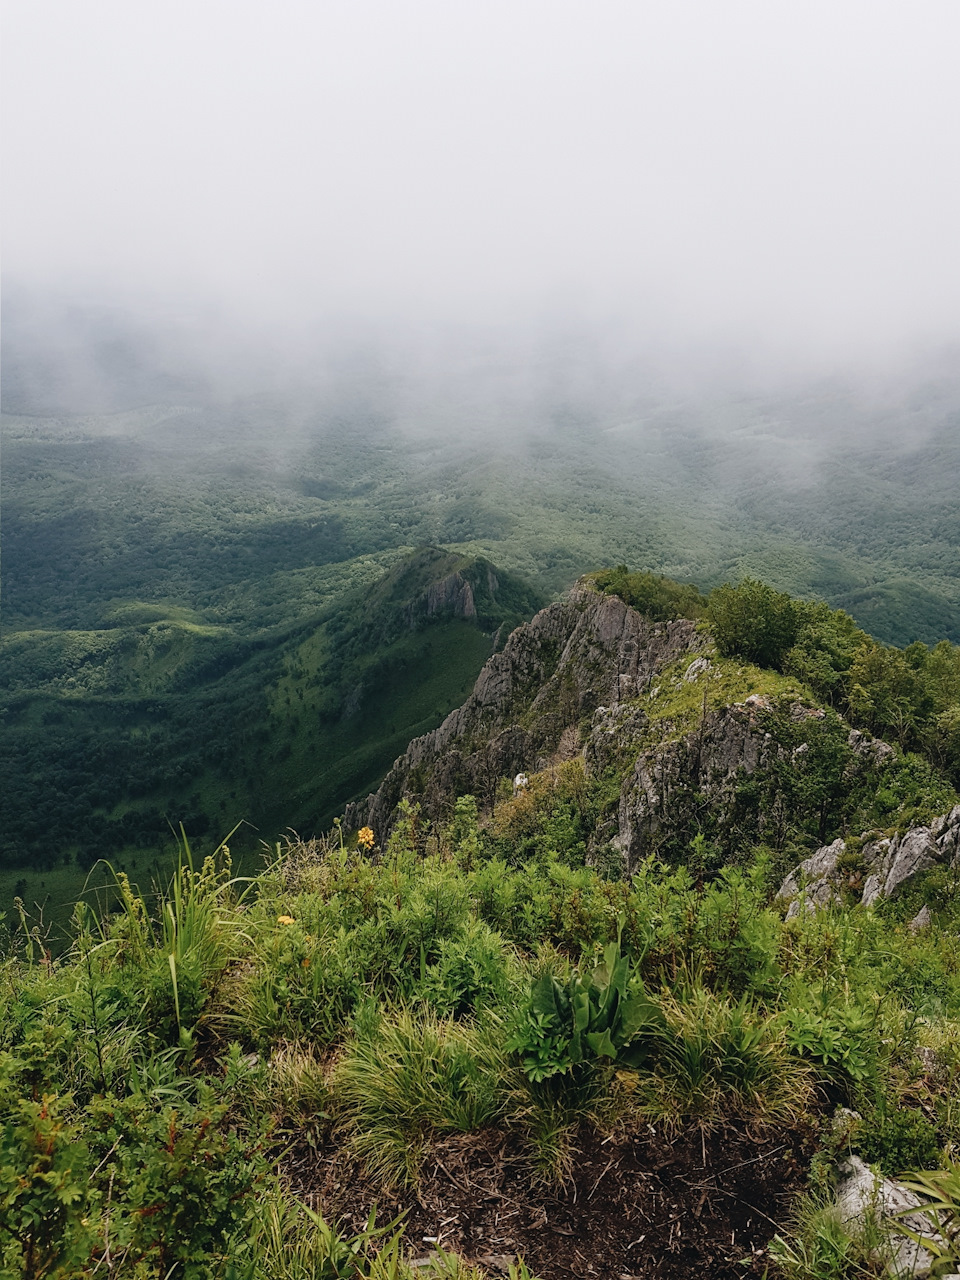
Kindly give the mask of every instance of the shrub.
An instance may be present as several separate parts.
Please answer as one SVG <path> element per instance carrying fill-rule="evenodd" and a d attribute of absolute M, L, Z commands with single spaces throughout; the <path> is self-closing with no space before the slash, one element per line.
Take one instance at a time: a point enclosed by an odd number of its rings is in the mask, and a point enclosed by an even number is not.
<path fill-rule="evenodd" d="M 213 1101 L 211 1087 L 200 1083 L 194 1103 L 181 1091 L 177 1100 L 158 1107 L 152 1097 L 134 1096 L 125 1100 L 105 1099 L 91 1108 L 100 1143 L 108 1150 L 101 1163 L 113 1190 L 110 1223 L 111 1249 L 118 1261 L 147 1260 L 161 1275 L 182 1274 L 186 1280 L 205 1280 L 220 1273 L 223 1263 L 247 1240 L 254 1210 L 253 1193 L 263 1174 L 263 1164 L 255 1147 L 225 1126 L 227 1106 Z"/>
<path fill-rule="evenodd" d="M 537 1082 L 568 1073 L 579 1081 L 588 1076 L 592 1062 L 601 1059 L 637 1067 L 650 1052 L 652 1037 L 665 1026 L 661 1010 L 648 995 L 615 941 L 604 949 L 603 959 L 586 978 L 575 972 L 564 984 L 548 971 L 532 987 L 528 1001 L 507 1044 L 508 1049 L 519 1054 L 523 1071 L 529 1080 Z"/>
<path fill-rule="evenodd" d="M 781 669 L 784 656 L 797 637 L 799 621 L 796 603 L 789 595 L 779 592 L 757 580 L 745 578 L 736 586 L 725 584 L 710 593 L 708 612 L 710 627 L 720 653 L 724 657 L 740 656 L 762 667 Z"/>
<path fill-rule="evenodd" d="M 87 1146 L 80 1140 L 79 1127 L 69 1119 L 71 1098 L 45 1095 L 38 1100 L 17 1097 L 11 1077 L 15 1065 L 10 1058 L 0 1065 L 0 1101 L 5 1118 L 0 1129 L 0 1258 L 3 1275 L 66 1277 L 89 1257 L 95 1235 L 87 1220 L 89 1204 L 87 1182 L 92 1163 Z"/>
<path fill-rule="evenodd" d="M 693 584 L 681 584 L 669 578 L 648 572 L 630 572 L 625 564 L 614 568 L 600 571 L 589 576 L 599 589 L 607 594 L 616 595 L 653 621 L 667 621 L 678 617 L 695 618 L 702 617 L 707 601 Z"/>

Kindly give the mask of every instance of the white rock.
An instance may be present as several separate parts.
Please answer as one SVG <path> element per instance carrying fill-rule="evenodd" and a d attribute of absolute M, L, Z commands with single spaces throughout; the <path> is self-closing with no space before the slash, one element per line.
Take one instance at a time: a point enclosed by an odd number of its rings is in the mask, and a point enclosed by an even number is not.
<path fill-rule="evenodd" d="M 890 1219 L 920 1205 L 920 1199 L 893 1179 L 885 1178 L 876 1173 L 858 1157 L 850 1156 L 838 1167 L 843 1179 L 838 1187 L 836 1201 L 841 1220 L 846 1224 L 864 1224 L 871 1216 L 875 1219 L 884 1237 L 883 1259 L 888 1275 L 899 1280 L 919 1280 L 930 1275 L 935 1256 L 920 1245 L 898 1232 Z M 917 1214 L 900 1218 L 906 1226 L 919 1233 L 931 1235 L 931 1224 L 925 1216 Z"/>
<path fill-rule="evenodd" d="M 687 682 L 692 682 L 696 680 L 700 674 L 710 670 L 711 666 L 710 660 L 702 656 L 694 659 L 687 668 L 684 674 L 684 680 Z"/>
<path fill-rule="evenodd" d="M 930 926 L 932 922 L 932 917 L 928 907 L 924 906 L 908 923 L 908 927 L 911 931 L 916 933 Z"/>

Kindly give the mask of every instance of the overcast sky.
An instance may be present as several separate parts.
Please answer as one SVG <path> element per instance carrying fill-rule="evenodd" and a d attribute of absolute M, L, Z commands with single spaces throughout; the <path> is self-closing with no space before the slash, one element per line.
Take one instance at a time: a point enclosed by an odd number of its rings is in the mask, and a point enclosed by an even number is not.
<path fill-rule="evenodd" d="M 684 338 L 740 337 L 843 353 L 960 339 L 960 2 L 950 0 L 271 0 L 4 0 L 4 271 L 7 278 L 54 287 L 148 290 L 188 305 L 213 299 L 234 313 L 268 319 L 346 312 L 404 322 L 439 316 L 469 321 L 584 312 Z"/>

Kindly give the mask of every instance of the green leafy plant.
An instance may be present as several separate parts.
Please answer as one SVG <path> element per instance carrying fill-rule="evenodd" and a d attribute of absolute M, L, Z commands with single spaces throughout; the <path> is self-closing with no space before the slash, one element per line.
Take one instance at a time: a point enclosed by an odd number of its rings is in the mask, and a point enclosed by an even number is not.
<path fill-rule="evenodd" d="M 862 1119 L 855 1136 L 855 1147 L 867 1162 L 878 1165 L 883 1172 L 889 1175 L 899 1175 L 903 1169 L 934 1167 L 940 1160 L 941 1146 L 935 1125 L 917 1108 L 903 1105 L 901 1100 L 882 1095 L 870 1106 L 860 1105 Z"/>
<path fill-rule="evenodd" d="M 899 1218 L 918 1213 L 930 1221 L 930 1232 L 919 1232 L 910 1228 L 901 1220 L 896 1223 L 897 1229 L 931 1253 L 935 1260 L 933 1275 L 944 1275 L 960 1270 L 960 1163 L 951 1161 L 946 1168 L 908 1174 L 902 1180 L 904 1186 L 922 1199 L 918 1209 L 904 1211 Z"/>
<path fill-rule="evenodd" d="M 87 1146 L 80 1140 L 78 1127 L 69 1117 L 70 1098 L 47 1095 L 37 1100 L 18 1097 L 8 1075 L 12 1064 L 7 1060 L 6 1079 L 0 1087 L 0 1101 L 7 1116 L 0 1127 L 0 1253 L 4 1275 L 22 1275 L 25 1280 L 74 1276 L 94 1245 L 94 1233 L 86 1221 L 89 1208 L 88 1178 L 92 1163 Z"/>
<path fill-rule="evenodd" d="M 875 1070 L 874 1060 L 877 1036 L 875 1011 L 868 1010 L 858 1004 L 836 1000 L 823 988 L 817 993 L 807 993 L 801 1003 L 791 1003 L 784 1013 L 787 1043 L 794 1053 L 820 1065 L 828 1078 L 845 1087 L 866 1081 Z"/>
<path fill-rule="evenodd" d="M 124 1100 L 103 1099 L 91 1109 L 103 1144 L 110 1144 L 102 1163 L 111 1194 L 109 1225 L 111 1252 L 130 1263 L 147 1259 L 162 1275 L 181 1274 L 187 1280 L 207 1280 L 238 1248 L 242 1252 L 253 1218 L 253 1193 L 264 1174 L 263 1162 L 254 1143 L 229 1130 L 225 1122 L 227 1107 L 214 1101 L 209 1084 L 199 1084 L 195 1103 L 182 1091 L 178 1101 L 157 1107 L 151 1099 L 136 1095 Z"/>
<path fill-rule="evenodd" d="M 528 1079 L 537 1082 L 575 1070 L 600 1058 L 634 1067 L 641 1065 L 650 1052 L 651 1040 L 666 1024 L 658 1004 L 648 995 L 615 941 L 604 949 L 603 960 L 585 978 L 576 971 L 565 985 L 546 972 L 532 987 L 527 1005 L 506 1047 L 519 1054 L 522 1068 Z"/>

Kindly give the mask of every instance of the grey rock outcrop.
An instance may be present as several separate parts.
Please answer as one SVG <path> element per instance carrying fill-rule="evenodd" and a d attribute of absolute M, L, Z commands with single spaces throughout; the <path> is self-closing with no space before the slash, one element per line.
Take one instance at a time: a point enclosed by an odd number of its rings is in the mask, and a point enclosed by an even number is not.
<path fill-rule="evenodd" d="M 654 848 L 662 831 L 684 823 L 689 817 L 688 810 L 696 794 L 721 810 L 730 803 L 737 780 L 744 774 L 753 774 L 776 745 L 758 722 L 756 704 L 735 704 L 704 715 L 698 730 L 641 753 L 622 788 L 618 815 L 619 841 L 631 868 Z"/>
<path fill-rule="evenodd" d="M 895 1222 L 899 1221 L 919 1235 L 931 1235 L 934 1230 L 930 1221 L 925 1215 L 908 1213 L 922 1203 L 918 1197 L 895 1180 L 879 1176 L 857 1156 L 849 1156 L 840 1167 L 841 1181 L 837 1188 L 836 1205 L 843 1224 L 861 1231 L 869 1218 L 873 1219 L 880 1237 L 879 1259 L 890 1276 L 902 1280 L 912 1277 L 919 1280 L 930 1275 L 934 1260 L 933 1253 L 896 1229 Z"/>
<path fill-rule="evenodd" d="M 370 825 L 384 841 L 394 820 L 397 803 L 405 797 L 419 802 L 426 817 L 443 818 L 455 794 L 473 793 L 484 808 L 492 805 L 500 778 L 543 767 L 573 735 L 580 750 L 580 725 L 602 706 L 617 709 L 646 690 L 657 673 L 686 653 L 695 658 L 707 642 L 688 619 L 654 624 L 616 598 L 578 586 L 564 600 L 545 609 L 510 635 L 502 651 L 493 655 L 485 665 L 468 700 L 431 733 L 415 740 L 395 763 L 376 793 L 347 809 L 344 820 L 347 826 Z"/>
<path fill-rule="evenodd" d="M 825 906 L 834 901 L 839 901 L 841 894 L 841 882 L 837 872 L 837 864 L 845 849 L 845 841 L 841 838 L 819 849 L 809 858 L 801 862 L 785 879 L 778 892 L 778 897 L 791 904 L 788 913 L 788 918 L 795 916 L 800 909 L 800 903 L 815 907 Z"/>
<path fill-rule="evenodd" d="M 647 750 L 641 750 L 622 787 L 618 816 L 618 846 L 624 851 L 629 871 L 645 856 L 657 853 L 662 835 L 697 829 L 703 810 L 709 810 L 716 830 L 731 822 L 737 810 L 738 792 L 745 778 L 809 750 L 806 741 L 790 748 L 775 738 L 768 713 L 784 711 L 764 695 L 754 694 L 741 701 L 702 714 L 697 729 L 672 739 L 667 724 L 661 742 Z M 822 710 L 797 700 L 788 707 L 789 718 L 798 726 L 820 722 L 826 717 Z M 767 800 L 770 812 L 756 815 L 759 820 L 775 825 L 778 806 L 782 808 L 785 800 L 771 787 Z"/>
<path fill-rule="evenodd" d="M 475 618 L 477 613 L 472 585 L 460 571 L 456 571 L 430 584 L 426 591 L 405 608 L 405 620 L 410 629 L 415 629 L 425 617 L 432 617 L 442 612 L 453 616 L 470 619 Z M 491 593 L 495 593 L 498 584 L 491 568 L 487 572 Z"/>
<path fill-rule="evenodd" d="M 960 866 L 960 804 L 927 826 L 914 826 L 901 835 L 874 839 L 864 838 L 855 859 L 845 859 L 846 845 L 841 839 L 819 849 L 790 873 L 781 885 L 778 896 L 789 904 L 788 918 L 796 915 L 804 906 L 816 908 L 841 899 L 844 889 L 858 891 L 863 905 L 868 906 L 882 899 L 895 896 L 902 886 L 919 873 L 937 865 Z"/>

